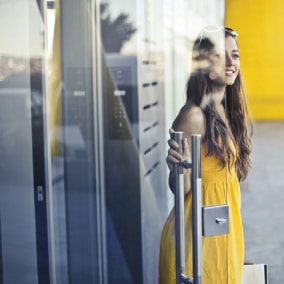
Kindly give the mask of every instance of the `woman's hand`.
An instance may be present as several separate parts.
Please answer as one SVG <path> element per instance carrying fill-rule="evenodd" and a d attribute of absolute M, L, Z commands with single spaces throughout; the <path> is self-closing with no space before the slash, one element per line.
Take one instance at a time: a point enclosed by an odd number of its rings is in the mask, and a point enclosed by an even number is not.
<path fill-rule="evenodd" d="M 167 164 L 170 171 L 169 178 L 169 186 L 172 192 L 175 193 L 176 189 L 175 188 L 175 174 L 174 170 L 175 164 L 180 162 L 184 160 L 191 160 L 191 157 L 189 149 L 189 144 L 186 137 L 182 139 L 182 144 L 183 154 L 181 155 L 177 150 L 179 146 L 177 142 L 175 140 L 171 139 L 168 140 L 169 149 L 168 152 L 166 159 Z M 183 174 L 184 172 L 184 192 L 185 196 L 189 191 L 190 193 L 191 183 L 191 169 L 184 169 Z M 173 134 L 174 130 L 170 128 L 169 132 L 170 136 Z"/>
<path fill-rule="evenodd" d="M 166 162 L 170 172 L 174 172 L 174 165 L 184 160 L 190 160 L 191 158 L 190 152 L 189 149 L 189 145 L 186 137 L 182 139 L 182 144 L 183 154 L 180 154 L 177 150 L 179 147 L 178 143 L 174 140 L 171 137 L 168 141 L 168 144 L 170 148 L 168 150 L 168 154 L 166 158 Z M 174 132 L 173 128 L 169 130 L 170 138 Z"/>

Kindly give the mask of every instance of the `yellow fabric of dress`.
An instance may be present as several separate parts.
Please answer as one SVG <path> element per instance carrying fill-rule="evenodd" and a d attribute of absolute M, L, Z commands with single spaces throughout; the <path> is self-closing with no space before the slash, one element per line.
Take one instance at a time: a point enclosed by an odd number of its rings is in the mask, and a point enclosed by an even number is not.
<path fill-rule="evenodd" d="M 229 170 L 228 165 L 222 168 L 215 156 L 206 156 L 207 151 L 203 144 L 202 149 L 202 200 L 203 206 L 222 204 L 229 204 L 229 234 L 207 237 L 203 237 L 203 245 L 202 249 L 203 259 L 203 263 L 202 284 L 241 284 L 242 273 L 242 269 L 244 261 L 244 243 L 242 222 L 240 210 L 241 208 L 241 199 L 239 183 L 237 177 L 234 167 Z M 167 219 L 162 231 L 160 247 L 159 276 L 159 284 L 176 284 L 175 259 L 175 240 L 174 217 L 174 208 Z M 185 199 L 185 262 L 185 275 L 192 277 L 192 237 L 191 220 L 192 196 L 190 192 Z"/>

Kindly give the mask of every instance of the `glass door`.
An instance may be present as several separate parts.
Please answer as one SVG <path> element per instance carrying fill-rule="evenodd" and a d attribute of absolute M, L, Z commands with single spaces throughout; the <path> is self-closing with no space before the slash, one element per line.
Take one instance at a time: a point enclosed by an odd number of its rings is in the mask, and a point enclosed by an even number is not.
<path fill-rule="evenodd" d="M 47 202 L 46 163 L 45 156 L 46 150 L 44 142 L 45 122 L 44 100 L 45 94 L 44 88 L 45 84 L 44 35 L 43 16 L 41 4 L 36 1 L 1 1 L 0 6 L 1 25 L 0 72 L 0 127 L 1 131 L 0 146 L 0 205 L 1 211 L 0 215 L 1 233 L 1 283 L 49 283 L 49 267 Z"/>
<path fill-rule="evenodd" d="M 51 164 L 52 198 L 50 205 L 53 209 L 53 224 L 54 239 L 52 246 L 54 253 L 55 268 L 53 272 L 58 283 L 103 283 L 101 269 L 103 245 L 99 245 L 101 231 L 97 228 L 102 221 L 99 186 L 100 182 L 98 163 L 100 156 L 98 149 L 98 143 L 96 89 L 96 72 L 95 67 L 96 45 L 94 37 L 95 13 L 94 1 L 58 1 L 49 2 L 47 13 L 47 25 L 49 37 L 49 70 L 48 85 L 49 89 L 47 101 L 49 108 L 49 128 L 51 152 Z"/>

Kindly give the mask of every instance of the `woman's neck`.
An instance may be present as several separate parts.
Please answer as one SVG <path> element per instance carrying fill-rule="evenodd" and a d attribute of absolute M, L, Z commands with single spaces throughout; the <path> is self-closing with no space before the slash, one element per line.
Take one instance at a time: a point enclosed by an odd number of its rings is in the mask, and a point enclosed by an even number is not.
<path fill-rule="evenodd" d="M 216 104 L 217 105 L 221 104 L 224 97 L 225 91 L 225 87 L 218 87 L 220 88 L 215 88 L 212 93 L 213 98 Z"/>

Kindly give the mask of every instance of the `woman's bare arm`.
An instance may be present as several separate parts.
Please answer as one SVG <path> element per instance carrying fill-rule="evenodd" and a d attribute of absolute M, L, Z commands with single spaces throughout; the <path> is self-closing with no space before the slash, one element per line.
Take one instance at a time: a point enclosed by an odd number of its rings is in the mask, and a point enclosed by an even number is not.
<path fill-rule="evenodd" d="M 175 181 L 174 164 L 179 162 L 183 160 L 191 160 L 191 136 L 194 134 L 200 134 L 203 138 L 205 129 L 204 124 L 204 119 L 202 111 L 199 107 L 189 107 L 191 108 L 184 107 L 180 112 L 173 124 L 173 126 L 170 130 L 170 136 L 173 131 L 180 131 L 184 132 L 184 138 L 182 142 L 183 151 L 182 155 L 177 152 L 178 144 L 174 140 L 170 139 L 167 141 L 170 147 L 168 151 L 168 155 L 166 161 L 170 171 L 169 176 L 169 186 L 173 193 L 175 190 Z M 184 169 L 184 193 L 185 195 L 189 193 L 191 189 L 191 169 Z"/>

